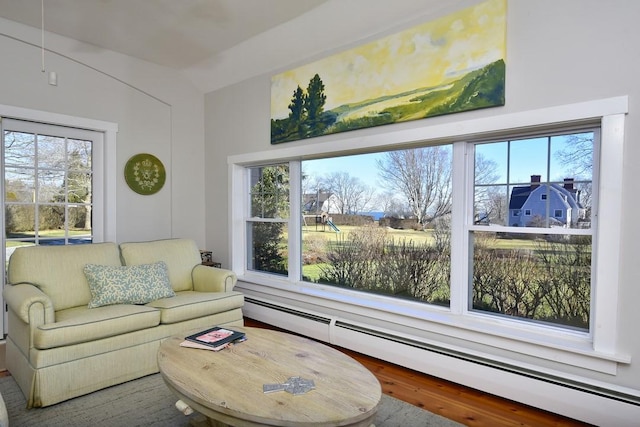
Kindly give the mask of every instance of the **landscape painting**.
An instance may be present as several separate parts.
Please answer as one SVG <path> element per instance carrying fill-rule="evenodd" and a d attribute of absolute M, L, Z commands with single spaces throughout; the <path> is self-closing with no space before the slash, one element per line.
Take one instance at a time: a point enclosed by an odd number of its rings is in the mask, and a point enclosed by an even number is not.
<path fill-rule="evenodd" d="M 505 95 L 506 0 L 490 0 L 471 7 L 361 46 L 273 76 L 271 83 L 271 143 L 275 144 L 352 130 L 504 105 Z"/>

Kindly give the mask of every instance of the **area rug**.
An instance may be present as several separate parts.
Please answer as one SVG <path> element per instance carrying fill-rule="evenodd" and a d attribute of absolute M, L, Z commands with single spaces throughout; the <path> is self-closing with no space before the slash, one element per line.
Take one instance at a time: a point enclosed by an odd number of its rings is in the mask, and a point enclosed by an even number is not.
<path fill-rule="evenodd" d="M 10 427 L 29 426 L 68 427 L 133 427 L 137 426 L 180 427 L 189 427 L 190 419 L 198 415 L 185 416 L 175 409 L 176 398 L 165 385 L 160 375 L 155 374 L 60 403 L 46 408 L 26 409 L 26 401 L 14 379 L 11 376 L 0 378 L 0 392 L 4 399 L 9 416 Z M 375 427 L 420 427 L 424 426 L 445 427 L 461 426 L 459 424 L 384 394 L 375 421 Z"/>

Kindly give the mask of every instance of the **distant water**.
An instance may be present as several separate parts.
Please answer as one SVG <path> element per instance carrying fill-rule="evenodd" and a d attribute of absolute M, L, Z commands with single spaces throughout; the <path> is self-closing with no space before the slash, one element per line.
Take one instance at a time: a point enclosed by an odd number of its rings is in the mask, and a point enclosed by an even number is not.
<path fill-rule="evenodd" d="M 378 211 L 369 211 L 367 212 L 361 212 L 357 213 L 360 215 L 364 215 L 373 217 L 375 221 L 377 221 L 384 217 L 384 212 Z"/>

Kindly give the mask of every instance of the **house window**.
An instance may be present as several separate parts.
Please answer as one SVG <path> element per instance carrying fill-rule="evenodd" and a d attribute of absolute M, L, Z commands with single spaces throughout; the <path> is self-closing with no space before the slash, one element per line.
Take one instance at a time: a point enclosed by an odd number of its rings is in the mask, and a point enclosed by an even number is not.
<path fill-rule="evenodd" d="M 544 109 L 533 114 L 521 113 L 505 116 L 504 120 L 489 119 L 409 130 L 386 131 L 369 137 L 337 138 L 324 143 L 295 145 L 229 158 L 233 199 L 230 215 L 243 221 L 235 221 L 231 233 L 231 263 L 239 278 L 239 287 L 248 294 L 279 301 L 283 298 L 302 306 L 319 306 L 361 317 L 400 325 L 410 318 L 414 327 L 437 328 L 440 333 L 506 349 L 516 342 L 530 354 L 545 358 L 549 346 L 567 353 L 574 364 L 600 370 L 576 348 L 593 347 L 595 359 L 605 359 L 616 352 L 617 273 L 615 259 L 620 236 L 621 174 L 626 98 Z M 381 160 L 402 153 L 417 154 L 423 150 L 450 156 L 450 186 L 442 186 L 420 222 L 410 207 L 410 197 L 390 187 L 402 181 L 380 172 Z M 254 168 L 281 168 L 289 191 L 289 213 L 257 215 L 252 208 L 257 193 Z M 266 223 L 280 223 L 279 246 L 271 251 L 281 268 L 257 266 L 253 226 Z M 408 272 L 401 283 L 398 278 L 415 267 L 442 271 L 439 283 L 446 284 L 432 294 Z M 374 271 L 396 274 L 385 287 L 354 286 L 351 277 L 370 275 Z M 448 248 L 448 257 L 425 256 L 431 263 L 419 261 L 430 247 Z M 386 265 L 364 251 L 373 249 L 386 247 Z M 529 212 L 512 225 L 510 219 L 516 210 Z M 415 135 L 441 135 L 433 140 L 418 140 Z M 426 174 L 416 181 L 422 184 L 436 181 Z M 339 193 L 355 188 L 353 201 Z M 341 156 L 345 146 L 361 154 Z M 562 209 L 566 218 L 555 218 L 556 209 Z M 594 329 L 590 323 L 596 316 L 600 328 Z M 461 128 L 477 139 L 458 133 Z M 537 131 L 523 136 L 523 128 Z M 508 138 L 511 123 L 515 137 Z M 596 292 L 605 284 L 607 292 Z M 562 282 L 569 275 L 576 280 Z"/>
<path fill-rule="evenodd" d="M 287 244 L 284 238 L 287 230 L 288 218 L 290 213 L 289 198 L 289 168 L 287 164 L 277 164 L 268 166 L 253 167 L 248 169 L 249 175 L 249 219 L 246 224 L 248 259 L 247 269 L 257 271 L 281 275 L 287 275 Z"/>
<path fill-rule="evenodd" d="M 598 129 L 587 129 L 579 131 L 532 136 L 528 138 L 473 144 L 476 165 L 481 164 L 483 168 L 475 167 L 474 212 L 492 212 L 489 218 L 494 231 L 469 227 L 471 249 L 473 253 L 473 269 L 469 279 L 472 296 L 469 306 L 470 310 L 546 323 L 585 330 L 589 330 L 591 307 L 591 270 L 593 230 L 590 214 L 583 218 L 578 215 L 580 211 L 591 212 L 595 201 L 593 195 L 594 179 L 593 168 L 597 163 L 596 152 Z M 527 222 L 515 234 L 505 222 L 500 207 L 507 206 L 516 214 L 524 204 L 530 206 Z M 553 204 L 570 205 L 570 211 L 576 214 L 571 223 L 562 222 L 563 209 L 555 209 Z M 503 242 L 509 240 L 508 250 Z M 479 170 L 485 171 L 483 176 L 479 176 Z"/>
<path fill-rule="evenodd" d="M 95 204 L 94 164 L 96 147 L 102 145 L 102 133 L 59 126 L 47 125 L 23 121 L 4 119 L 3 125 L 4 217 L 5 243 L 7 251 L 22 245 L 50 245 L 91 243 L 94 239 L 94 214 Z"/>
<path fill-rule="evenodd" d="M 527 216 L 531 216 L 531 211 L 530 209 L 526 209 L 524 212 L 524 215 Z"/>
<path fill-rule="evenodd" d="M 333 157 L 301 162 L 303 200 L 308 199 L 319 187 L 327 192 L 334 203 L 324 205 L 316 215 L 326 215 L 326 227 L 302 225 L 302 277 L 304 281 L 422 302 L 448 306 L 450 295 L 450 240 L 452 184 L 452 145 L 447 144 L 350 156 Z"/>
<path fill-rule="evenodd" d="M 472 268 L 468 285 L 471 297 L 468 309 L 494 315 L 588 330 L 591 310 L 592 229 L 590 216 L 576 217 L 569 227 L 561 227 L 562 210 L 549 207 L 552 202 L 563 203 L 563 195 L 570 195 L 575 212 L 590 212 L 592 207 L 594 148 L 597 130 L 585 130 L 578 132 L 546 134 L 523 139 L 476 143 L 459 142 L 454 145 L 474 151 L 473 186 L 454 188 L 452 184 L 453 145 L 436 145 L 350 156 L 331 157 L 300 162 L 301 175 L 292 176 L 286 163 L 248 168 L 250 209 L 247 225 L 249 270 L 288 275 L 291 250 L 301 251 L 293 255 L 300 275 L 297 280 L 427 303 L 450 306 L 450 270 L 463 267 L 452 264 L 450 229 L 464 224 L 452 224 L 452 198 L 472 196 L 474 205 L 473 217 L 467 219 Z M 290 212 L 289 197 L 299 200 L 301 207 L 322 192 L 334 203 L 315 204 L 315 220 L 311 225 L 303 221 L 299 231 L 303 244 L 291 249 L 284 233 L 290 225 L 286 218 L 303 217 L 310 212 Z M 504 208 L 510 208 L 514 217 L 519 217 L 525 204 L 530 205 L 530 218 L 526 224 L 506 224 Z M 476 226 L 473 219 L 488 212 L 488 226 Z M 300 192 L 293 194 L 288 183 L 298 179 Z M 553 196 L 540 204 L 535 196 L 540 192 Z"/>

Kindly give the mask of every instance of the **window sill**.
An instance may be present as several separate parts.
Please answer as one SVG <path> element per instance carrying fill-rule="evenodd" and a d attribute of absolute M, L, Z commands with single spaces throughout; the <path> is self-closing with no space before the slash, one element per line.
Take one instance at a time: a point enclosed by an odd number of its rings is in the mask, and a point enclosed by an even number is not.
<path fill-rule="evenodd" d="M 630 364 L 630 357 L 617 354 L 609 354 L 595 351 L 588 333 L 568 331 L 543 325 L 529 324 L 477 313 L 456 314 L 446 308 L 371 294 L 303 282 L 292 283 L 283 278 L 249 272 L 239 277 L 236 289 L 250 295 L 259 295 L 287 301 L 287 305 L 312 306 L 316 312 L 328 311 L 333 316 L 366 323 L 372 321 L 384 324 L 387 329 L 400 335 L 409 335 L 414 339 L 428 341 L 437 340 L 442 345 L 466 349 L 470 353 L 492 354 L 495 360 L 506 359 L 513 363 L 509 353 L 519 353 L 518 360 L 530 359 L 530 364 L 538 364 L 535 358 L 612 375 L 616 375 L 618 364 Z"/>

